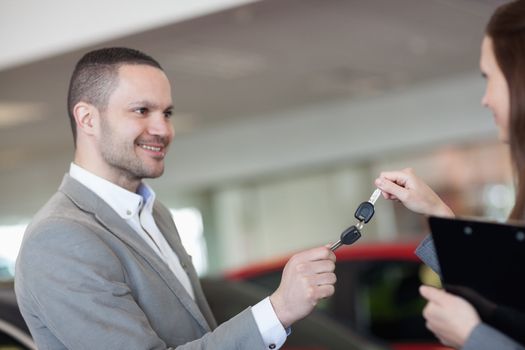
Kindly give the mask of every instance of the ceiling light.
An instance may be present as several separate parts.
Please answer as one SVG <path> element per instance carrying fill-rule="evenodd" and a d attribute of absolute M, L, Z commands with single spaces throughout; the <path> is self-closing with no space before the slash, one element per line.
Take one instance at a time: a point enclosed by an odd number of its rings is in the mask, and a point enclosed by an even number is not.
<path fill-rule="evenodd" d="M 236 51 L 222 48 L 204 47 L 190 47 L 178 53 L 175 53 L 164 59 L 166 68 L 170 70 L 182 72 L 214 78 L 225 79 L 237 79 L 247 77 L 263 71 L 267 66 L 265 58 L 258 54 Z"/>
<path fill-rule="evenodd" d="M 42 119 L 43 109 L 43 104 L 33 103 L 22 103 L 0 102 L 0 129 L 7 128 L 34 121 Z"/>

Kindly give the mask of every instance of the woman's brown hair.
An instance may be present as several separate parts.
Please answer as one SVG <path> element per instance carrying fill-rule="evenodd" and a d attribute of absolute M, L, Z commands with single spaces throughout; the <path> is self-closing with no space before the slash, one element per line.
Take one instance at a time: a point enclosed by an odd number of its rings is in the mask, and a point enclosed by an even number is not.
<path fill-rule="evenodd" d="M 486 35 L 492 39 L 493 49 L 498 65 L 506 79 L 508 85 L 510 98 L 509 135 L 510 152 L 515 174 L 516 188 L 516 199 L 514 207 L 508 219 L 525 220 L 525 0 L 518 0 L 500 6 L 491 17 L 486 29 Z"/>

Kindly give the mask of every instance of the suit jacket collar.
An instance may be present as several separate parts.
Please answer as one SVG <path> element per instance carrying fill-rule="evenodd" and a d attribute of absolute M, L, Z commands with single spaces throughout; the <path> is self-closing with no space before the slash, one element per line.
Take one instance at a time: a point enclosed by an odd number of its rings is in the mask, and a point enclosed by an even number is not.
<path fill-rule="evenodd" d="M 170 234 L 164 234 L 167 232 L 176 232 L 171 229 L 165 219 L 154 211 L 154 216 L 157 224 L 176 253 L 184 266 L 190 266 L 192 271 L 189 275 L 194 287 L 199 286 L 196 296 L 197 303 L 192 299 L 179 281 L 174 275 L 167 265 L 129 225 L 104 201 L 93 192 L 77 181 L 66 174 L 59 189 L 63 193 L 67 196 L 82 210 L 93 214 L 100 224 L 104 226 L 110 233 L 114 235 L 133 250 L 149 262 L 152 267 L 165 282 L 189 312 L 206 331 L 215 326 L 214 325 L 213 315 L 210 323 L 208 323 L 209 315 L 204 316 L 197 304 L 206 304 L 200 285 L 190 261 L 181 244 L 173 239 Z M 203 313 L 212 315 L 210 310 L 205 307 Z"/>

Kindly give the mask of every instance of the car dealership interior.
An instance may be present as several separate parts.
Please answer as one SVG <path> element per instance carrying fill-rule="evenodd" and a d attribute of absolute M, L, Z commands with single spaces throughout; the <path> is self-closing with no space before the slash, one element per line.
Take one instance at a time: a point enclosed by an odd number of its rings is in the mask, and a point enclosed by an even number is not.
<path fill-rule="evenodd" d="M 15 263 L 25 230 L 35 213 L 56 192 L 75 155 L 66 102 L 69 79 L 75 64 L 86 51 L 112 46 L 137 48 L 158 60 L 172 85 L 174 139 L 166 156 L 163 177 L 145 180 L 169 209 L 183 243 L 200 278 L 217 319 L 227 319 L 278 287 L 271 274 L 281 272 L 287 258 L 301 250 L 336 242 L 347 227 L 356 223 L 354 212 L 376 189 L 374 181 L 382 171 L 412 168 L 458 215 L 505 221 L 514 203 L 513 171 L 506 145 L 499 142 L 493 116 L 480 103 L 486 85 L 479 68 L 480 49 L 486 23 L 502 0 L 223 0 L 126 2 L 94 0 L 84 4 L 63 0 L 44 1 L 22 0 L 0 2 L 0 145 L 1 198 L 0 203 L 0 285 L 12 290 Z M 353 245 L 341 248 L 336 273 L 342 291 L 333 302 L 320 303 L 316 312 L 300 323 L 283 349 L 445 349 L 425 328 L 421 313 L 424 303 L 417 290 L 421 283 L 439 286 L 439 278 L 411 253 L 429 231 L 427 217 L 410 212 L 401 203 L 378 197 L 373 218 L 361 230 L 362 238 Z M 31 335 L 18 323 L 22 332 L 0 337 L 0 349 L 31 349 Z M 0 307 L 14 304 L 11 290 L 4 299 L 0 292 Z M 0 308 L 0 332 L 14 329 L 3 326 Z M 242 304 L 234 307 L 233 299 Z"/>

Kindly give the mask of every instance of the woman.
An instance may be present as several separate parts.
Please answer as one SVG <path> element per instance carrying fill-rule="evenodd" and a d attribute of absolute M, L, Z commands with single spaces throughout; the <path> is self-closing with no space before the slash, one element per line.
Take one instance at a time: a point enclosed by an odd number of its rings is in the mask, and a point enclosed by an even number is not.
<path fill-rule="evenodd" d="M 480 67 L 483 75 L 486 79 L 486 90 L 481 103 L 492 111 L 499 133 L 499 140 L 510 145 L 510 152 L 516 180 L 516 202 L 508 219 L 525 220 L 525 0 L 519 0 L 500 6 L 494 13 L 487 26 L 481 49 Z M 465 299 L 435 288 L 422 286 L 420 292 L 428 301 L 423 314 L 427 322 L 427 326 L 444 344 L 463 349 L 525 349 L 523 345 L 518 344 L 515 340 L 521 338 L 515 329 L 504 333 L 482 322 L 478 313 Z M 398 171 L 383 172 L 375 182 L 377 187 L 381 189 L 385 198 L 400 201 L 410 210 L 427 215 L 454 216 L 452 210 L 441 200 L 438 195 L 409 169 Z M 421 244 L 416 252 L 428 265 L 439 272 L 432 240 L 428 236 Z M 495 306 L 492 313 L 501 319 L 508 320 L 524 319 L 523 314 Z M 507 336 L 510 332 L 514 338 Z"/>

